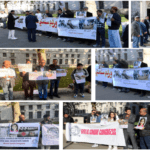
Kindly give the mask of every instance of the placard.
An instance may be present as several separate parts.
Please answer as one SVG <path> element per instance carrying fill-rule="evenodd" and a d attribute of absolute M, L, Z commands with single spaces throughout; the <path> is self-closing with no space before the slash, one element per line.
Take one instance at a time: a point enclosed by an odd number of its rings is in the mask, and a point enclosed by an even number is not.
<path fill-rule="evenodd" d="M 67 73 L 66 69 L 56 69 L 56 76 L 59 77 L 63 77 L 67 75 Z"/>
<path fill-rule="evenodd" d="M 32 64 L 18 64 L 19 73 L 20 72 L 24 72 L 22 71 L 28 72 L 32 72 Z"/>
<path fill-rule="evenodd" d="M 74 75 L 76 83 L 78 84 L 85 83 L 86 82 L 84 77 L 81 77 L 85 75 L 82 73 L 75 73 Z"/>

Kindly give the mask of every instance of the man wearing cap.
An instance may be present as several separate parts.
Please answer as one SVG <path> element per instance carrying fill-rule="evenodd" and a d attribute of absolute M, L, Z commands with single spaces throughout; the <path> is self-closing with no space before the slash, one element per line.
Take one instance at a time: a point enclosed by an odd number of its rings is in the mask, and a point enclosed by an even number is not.
<path fill-rule="evenodd" d="M 111 14 L 113 14 L 112 18 L 111 19 L 111 26 L 109 26 L 108 32 L 108 36 L 110 48 L 122 48 L 120 36 L 119 32 L 119 28 L 121 24 L 121 18 L 119 14 L 117 13 L 118 9 L 118 8 L 114 6 L 110 8 L 112 9 L 110 10 Z"/>
<path fill-rule="evenodd" d="M 133 48 L 139 48 L 140 36 L 142 33 L 140 26 L 140 24 L 138 23 L 140 19 L 140 17 L 139 16 L 135 16 L 135 20 L 136 21 L 132 22 L 131 27 L 131 34 L 133 38 Z"/>

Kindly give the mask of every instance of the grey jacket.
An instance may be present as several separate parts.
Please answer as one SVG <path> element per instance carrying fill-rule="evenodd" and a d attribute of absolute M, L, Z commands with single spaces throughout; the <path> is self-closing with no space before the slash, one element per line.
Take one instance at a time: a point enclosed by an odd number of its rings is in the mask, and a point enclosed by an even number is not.
<path fill-rule="evenodd" d="M 132 36 L 136 36 L 136 38 L 139 34 L 140 36 L 140 27 L 138 23 L 136 22 L 138 21 L 134 21 L 133 23 L 132 21 L 131 28 L 131 34 Z"/>

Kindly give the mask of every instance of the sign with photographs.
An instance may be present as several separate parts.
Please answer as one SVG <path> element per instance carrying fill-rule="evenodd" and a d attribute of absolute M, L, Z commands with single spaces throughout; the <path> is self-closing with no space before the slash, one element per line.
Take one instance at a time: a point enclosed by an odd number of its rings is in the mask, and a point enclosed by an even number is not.
<path fill-rule="evenodd" d="M 112 83 L 112 79 L 113 69 L 109 68 L 100 68 L 102 69 L 97 69 L 96 72 L 96 79 L 97 81 L 101 81 L 105 82 Z"/>
<path fill-rule="evenodd" d="M 63 77 L 67 75 L 67 73 L 66 69 L 57 69 L 56 72 L 56 76 L 59 77 Z"/>
<path fill-rule="evenodd" d="M 144 128 L 147 121 L 147 117 L 141 117 L 140 116 L 139 121 L 136 127 L 134 128 L 139 129 L 143 129 Z"/>
<path fill-rule="evenodd" d="M 90 119 L 90 123 L 96 123 L 97 117 L 98 116 L 91 116 Z"/>
<path fill-rule="evenodd" d="M 49 80 L 56 79 L 56 71 L 45 71 L 41 72 L 29 72 L 29 80 Z"/>
<path fill-rule="evenodd" d="M 26 25 L 25 20 L 26 16 L 20 16 L 19 19 L 15 20 L 15 27 L 18 28 L 22 29 L 26 27 Z"/>
<path fill-rule="evenodd" d="M 0 124 L 0 146 L 3 147 L 38 147 L 39 138 L 40 128 L 40 124 L 38 123 L 14 123 L 16 124 L 8 123 L 3 123 L 5 124 Z"/>
<path fill-rule="evenodd" d="M 59 18 L 58 21 L 58 35 L 61 36 L 71 37 L 87 39 L 91 39 L 96 40 L 96 28 L 97 30 L 95 22 L 96 21 L 96 17 L 89 17 L 87 18 Z"/>
<path fill-rule="evenodd" d="M 74 75 L 76 83 L 79 84 L 87 82 L 85 81 L 85 77 L 82 77 L 85 75 L 82 73 L 75 73 Z"/>
<path fill-rule="evenodd" d="M 83 124 L 67 123 L 66 126 L 66 141 L 77 142 L 95 143 L 100 144 L 109 145 L 124 146 L 126 145 L 125 142 L 123 131 L 123 129 L 119 128 L 119 123 L 117 122 L 113 122 L 108 125 L 104 126 L 100 126 L 99 124 Z"/>
<path fill-rule="evenodd" d="M 121 128 L 128 128 L 128 120 L 121 119 L 123 120 L 119 120 L 119 124 Z"/>
<path fill-rule="evenodd" d="M 113 14 L 108 14 L 107 16 L 107 20 L 106 24 L 109 26 L 111 26 L 111 19 L 113 16 Z"/>
<path fill-rule="evenodd" d="M 106 14 L 108 13 L 104 12 L 103 12 L 100 18 L 100 22 L 103 23 L 105 22 Z"/>
<path fill-rule="evenodd" d="M 18 64 L 19 73 L 20 72 L 24 72 L 22 71 L 28 72 L 32 72 L 32 64 Z"/>
<path fill-rule="evenodd" d="M 76 11 L 76 18 L 85 18 L 87 16 L 87 12 L 85 11 Z"/>
<path fill-rule="evenodd" d="M 136 89 L 140 89 L 150 91 L 150 68 L 146 67 L 147 68 L 131 69 L 120 69 L 114 68 L 113 71 L 113 85 L 116 86 L 130 88 Z"/>
<path fill-rule="evenodd" d="M 59 125 L 57 124 L 44 124 L 42 127 L 42 145 L 59 145 Z"/>
<path fill-rule="evenodd" d="M 141 66 L 141 62 L 139 61 L 135 61 L 134 64 L 134 68 L 139 68 Z"/>

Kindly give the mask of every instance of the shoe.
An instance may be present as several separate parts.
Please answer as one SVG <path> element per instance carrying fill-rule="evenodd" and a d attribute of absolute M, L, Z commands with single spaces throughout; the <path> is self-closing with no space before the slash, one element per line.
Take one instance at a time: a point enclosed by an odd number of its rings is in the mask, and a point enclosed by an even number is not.
<path fill-rule="evenodd" d="M 26 96 L 24 100 L 27 100 L 28 98 Z"/>
<path fill-rule="evenodd" d="M 68 40 L 64 39 L 61 41 L 65 42 Z"/>
<path fill-rule="evenodd" d="M 91 45 L 91 43 L 87 43 L 87 45 Z"/>
<path fill-rule="evenodd" d="M 14 40 L 17 40 L 19 38 L 16 37 L 14 37 L 10 39 Z"/>
<path fill-rule="evenodd" d="M 146 47 L 146 45 L 142 45 L 141 47 Z"/>
<path fill-rule="evenodd" d="M 53 99 L 53 96 L 50 96 L 50 99 Z"/>
<path fill-rule="evenodd" d="M 94 144 L 94 145 L 91 146 L 93 147 L 98 147 L 98 144 Z"/>
<path fill-rule="evenodd" d="M 77 94 L 74 94 L 74 98 L 77 98 Z"/>
<path fill-rule="evenodd" d="M 31 42 L 37 42 L 37 40 L 33 41 Z"/>
<path fill-rule="evenodd" d="M 36 35 L 39 35 L 37 32 Z"/>
<path fill-rule="evenodd" d="M 134 95 L 138 95 L 141 94 L 137 92 L 135 93 L 134 94 Z"/>
<path fill-rule="evenodd" d="M 83 93 L 80 93 L 80 96 L 84 98 L 85 97 Z"/>
<path fill-rule="evenodd" d="M 99 47 L 101 46 L 96 44 L 94 45 L 92 46 L 94 47 Z"/>
<path fill-rule="evenodd" d="M 47 98 L 42 99 L 45 100 L 47 100 Z"/>
<path fill-rule="evenodd" d="M 39 98 L 39 100 L 43 100 L 43 98 Z"/>
<path fill-rule="evenodd" d="M 120 92 L 123 90 L 119 89 L 117 90 Z"/>
<path fill-rule="evenodd" d="M 112 90 L 116 90 L 116 88 L 112 88 Z"/>
<path fill-rule="evenodd" d="M 60 98 L 60 96 L 58 95 L 52 95 L 58 98 Z"/>
<path fill-rule="evenodd" d="M 58 38 L 55 40 L 60 40 L 62 38 Z"/>
<path fill-rule="evenodd" d="M 42 36 L 42 34 L 39 34 L 39 36 Z"/>
<path fill-rule="evenodd" d="M 140 97 L 143 97 L 147 94 L 141 94 Z"/>
<path fill-rule="evenodd" d="M 104 86 L 104 88 L 107 88 L 107 86 Z"/>
<path fill-rule="evenodd" d="M 77 44 L 84 44 L 86 42 L 81 41 Z"/>
<path fill-rule="evenodd" d="M 73 43 L 75 41 L 70 41 L 70 43 Z"/>

